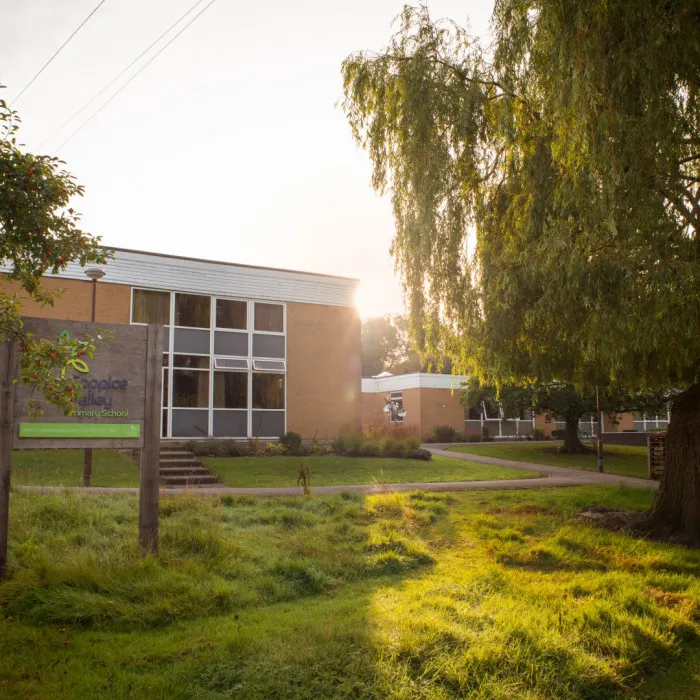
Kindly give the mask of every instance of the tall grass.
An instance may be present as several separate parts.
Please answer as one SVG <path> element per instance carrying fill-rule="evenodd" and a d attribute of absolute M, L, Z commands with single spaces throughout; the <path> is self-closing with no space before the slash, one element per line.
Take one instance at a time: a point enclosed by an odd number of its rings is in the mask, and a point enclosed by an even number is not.
<path fill-rule="evenodd" d="M 393 494 L 259 501 L 251 498 L 169 499 L 162 503 L 161 552 L 158 558 L 142 560 L 136 555 L 136 501 L 127 497 L 13 495 L 11 579 L 0 586 L 0 697 L 30 697 L 269 698 L 465 698 L 514 700 L 672 698 L 663 691 L 647 696 L 644 680 L 660 672 L 673 673 L 680 655 L 700 648 L 700 552 L 638 540 L 596 529 L 575 519 L 578 509 L 593 502 L 639 509 L 649 507 L 650 492 L 606 487 L 583 487 L 542 491 L 444 494 Z"/>

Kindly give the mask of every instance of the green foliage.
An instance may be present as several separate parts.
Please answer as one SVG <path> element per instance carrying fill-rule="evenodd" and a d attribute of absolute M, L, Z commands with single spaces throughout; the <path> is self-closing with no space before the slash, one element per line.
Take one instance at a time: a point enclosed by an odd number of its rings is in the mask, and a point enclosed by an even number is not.
<path fill-rule="evenodd" d="M 282 435 L 279 441 L 280 443 L 288 453 L 292 454 L 296 451 L 300 450 L 302 443 L 302 438 L 300 434 L 295 432 L 290 431 Z"/>
<path fill-rule="evenodd" d="M 447 425 L 438 425 L 433 427 L 432 433 L 435 441 L 439 443 L 446 442 L 455 442 L 457 438 L 457 431 L 454 427 Z"/>
<path fill-rule="evenodd" d="M 546 439 L 546 435 L 544 429 L 540 428 L 534 428 L 532 432 L 532 439 L 536 441 L 542 441 Z"/>
<path fill-rule="evenodd" d="M 421 352 L 444 349 L 457 360 L 457 369 L 489 383 L 562 380 L 580 385 L 621 385 L 627 388 L 687 386 L 700 378 L 700 259 L 697 254 L 700 213 L 700 51 L 696 37 L 697 15 L 690 2 L 648 4 L 578 0 L 562 11 L 560 3 L 507 0 L 497 3 L 493 17 L 494 47 L 483 47 L 464 30 L 448 22 L 432 23 L 426 8 L 405 8 L 398 31 L 383 52 L 352 54 L 343 64 L 344 108 L 357 141 L 368 151 L 374 166 L 372 184 L 380 191 L 390 187 L 396 225 L 393 250 L 409 303 L 412 336 Z"/>
<path fill-rule="evenodd" d="M 0 258 L 11 268 L 7 279 L 18 284 L 21 290 L 39 304 L 53 304 L 55 294 L 42 288 L 41 278 L 44 273 L 57 273 L 65 269 L 69 262 L 76 261 L 83 265 L 93 262 L 106 262 L 107 255 L 98 248 L 100 240 L 78 229 L 79 215 L 69 204 L 73 196 L 82 196 L 83 189 L 63 167 L 64 163 L 55 157 L 34 155 L 23 151 L 17 142 L 16 133 L 19 127 L 19 116 L 0 99 Z M 20 380 L 38 393 L 30 408 L 35 416 L 42 412 L 40 398 L 67 414 L 72 413 L 76 399 L 82 397 L 82 385 L 68 369 L 70 361 L 85 356 L 90 357 L 95 348 L 95 339 L 88 337 L 78 339 L 36 338 L 24 330 L 20 314 L 21 304 L 17 294 L 0 292 L 0 343 L 17 341 L 20 352 Z"/>

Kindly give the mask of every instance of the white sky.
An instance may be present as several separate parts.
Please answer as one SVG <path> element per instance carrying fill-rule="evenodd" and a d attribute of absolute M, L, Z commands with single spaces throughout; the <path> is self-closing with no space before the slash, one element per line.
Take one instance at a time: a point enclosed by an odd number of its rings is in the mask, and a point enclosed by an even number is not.
<path fill-rule="evenodd" d="M 255 4 L 218 0 L 59 153 L 87 192 L 74 206 L 83 213 L 83 227 L 110 245 L 258 265 L 299 269 L 361 278 L 359 307 L 364 316 L 403 310 L 401 296 L 389 251 L 393 227 L 389 197 L 379 198 L 370 187 L 371 164 L 367 155 L 356 147 L 341 109 L 335 106 L 342 94 L 340 63 L 353 50 L 383 48 L 392 33 L 391 20 L 402 10 L 403 0 L 304 0 Z M 108 82 L 191 5 L 195 0 L 108 0 L 16 104 L 23 121 L 19 140 L 34 151 L 59 125 Z M 8 87 L 0 93 L 8 103 L 96 5 L 98 0 L 0 0 L 0 82 Z M 432 17 L 449 17 L 485 36 L 493 0 L 430 0 Z M 116 89 L 116 85 L 43 148 L 50 153 Z"/>

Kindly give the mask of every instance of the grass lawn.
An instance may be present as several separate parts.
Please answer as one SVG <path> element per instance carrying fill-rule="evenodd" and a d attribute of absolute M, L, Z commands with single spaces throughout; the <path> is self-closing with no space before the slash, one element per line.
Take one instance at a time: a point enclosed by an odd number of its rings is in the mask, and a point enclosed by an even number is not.
<path fill-rule="evenodd" d="M 12 463 L 11 484 L 18 485 L 75 486 L 81 486 L 83 467 L 83 450 L 21 450 L 13 452 Z M 102 487 L 138 487 L 140 477 L 138 467 L 128 456 L 114 450 L 93 450 L 93 466 L 92 485 Z"/>
<path fill-rule="evenodd" d="M 526 442 L 509 443 L 461 444 L 448 448 L 454 451 L 546 465 L 597 471 L 597 457 L 595 453 L 583 454 L 561 454 L 557 452 L 558 443 L 546 444 L 534 444 Z M 608 472 L 632 477 L 647 478 L 648 474 L 647 459 L 647 449 L 643 447 L 608 445 L 604 449 L 604 469 Z"/>
<path fill-rule="evenodd" d="M 180 497 L 162 500 L 160 555 L 140 560 L 137 549 L 138 506 L 135 497 L 80 494 L 59 495 L 16 493 L 11 496 L 10 577 L 0 587 L 0 697 L 197 699 L 330 698 L 492 698 L 524 700 L 607 698 L 671 700 L 696 697 L 700 652 L 700 553 L 609 533 L 571 519 L 580 506 L 595 503 L 644 509 L 651 503 L 652 491 L 594 486 L 530 491 L 445 494 L 393 494 L 276 499 Z"/>
<path fill-rule="evenodd" d="M 330 455 L 301 457 L 279 456 L 269 457 L 203 458 L 203 465 L 218 475 L 223 484 L 239 487 L 275 487 L 296 486 L 301 461 L 308 467 L 312 486 L 384 483 L 430 482 L 492 480 L 538 477 L 537 473 L 497 467 L 443 457 L 433 457 L 430 461 L 387 458 L 341 457 Z"/>

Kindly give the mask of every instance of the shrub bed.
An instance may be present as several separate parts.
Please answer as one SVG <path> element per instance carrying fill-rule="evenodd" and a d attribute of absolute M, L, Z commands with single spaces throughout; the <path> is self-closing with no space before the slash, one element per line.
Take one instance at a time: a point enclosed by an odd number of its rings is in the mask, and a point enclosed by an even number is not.
<path fill-rule="evenodd" d="M 358 435 L 339 437 L 331 442 L 314 441 L 304 443 L 298 433 L 287 433 L 280 438 L 279 442 L 265 442 L 250 438 L 247 442 L 228 439 L 192 440 L 187 443 L 187 447 L 194 455 L 202 457 L 247 457 L 284 455 L 288 456 L 333 455 L 349 457 L 377 457 L 418 459 L 428 461 L 432 456 L 429 451 L 420 448 L 420 440 L 416 435 L 401 439 L 386 437 L 379 440 L 368 440 Z"/>

